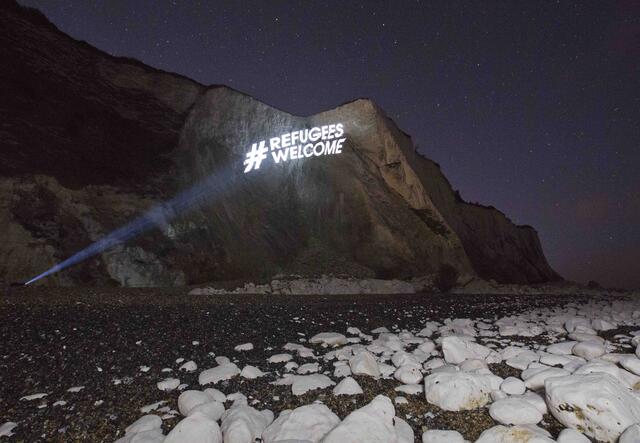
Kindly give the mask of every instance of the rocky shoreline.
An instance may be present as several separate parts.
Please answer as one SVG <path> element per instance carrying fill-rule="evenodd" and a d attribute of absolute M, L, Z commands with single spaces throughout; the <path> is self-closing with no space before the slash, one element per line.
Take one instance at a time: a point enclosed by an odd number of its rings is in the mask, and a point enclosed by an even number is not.
<path fill-rule="evenodd" d="M 328 276 L 324 275 L 316 278 L 305 278 L 298 276 L 278 276 L 269 282 L 263 283 L 248 282 L 243 284 L 229 285 L 224 285 L 213 283 L 194 288 L 189 291 L 190 295 L 259 294 L 266 295 L 344 295 L 367 294 L 401 294 L 434 293 L 441 292 L 434 282 L 436 277 L 432 275 L 409 280 L 389 279 L 359 278 L 340 276 Z M 554 294 L 571 295 L 586 295 L 591 296 L 617 294 L 623 293 L 622 291 L 599 288 L 591 288 L 577 283 L 564 281 L 537 285 L 501 284 L 494 281 L 488 281 L 475 277 L 467 276 L 459 279 L 457 283 L 447 292 L 454 294 L 489 294 L 550 295 Z"/>

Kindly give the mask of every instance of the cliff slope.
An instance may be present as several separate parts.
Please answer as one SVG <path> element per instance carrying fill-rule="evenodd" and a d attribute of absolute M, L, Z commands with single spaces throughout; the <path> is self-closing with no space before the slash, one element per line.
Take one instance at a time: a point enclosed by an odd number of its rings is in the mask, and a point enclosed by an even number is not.
<path fill-rule="evenodd" d="M 198 199 L 201 204 L 159 221 L 157 228 L 46 279 L 41 284 L 71 285 L 76 284 L 143 286 L 196 284 L 211 280 L 260 280 L 282 273 L 315 276 L 325 273 L 362 277 L 405 278 L 436 272 L 442 263 L 451 264 L 462 273 L 505 282 L 530 283 L 559 279 L 546 261 L 534 229 L 514 225 L 500 211 L 463 202 L 456 195 L 436 164 L 416 153 L 412 142 L 374 103 L 361 99 L 310 117 L 292 116 L 224 86 L 206 87 L 184 77 L 159 71 L 134 60 L 112 57 L 59 31 L 39 12 L 4 1 L 0 5 L 0 245 L 0 281 L 21 281 L 40 273 L 142 213 L 213 176 L 221 180 Z M 345 142 L 340 154 L 297 159 L 275 164 L 269 152 L 260 169 L 244 173 L 244 160 L 253 143 L 293 131 L 338 124 L 343 124 Z"/>

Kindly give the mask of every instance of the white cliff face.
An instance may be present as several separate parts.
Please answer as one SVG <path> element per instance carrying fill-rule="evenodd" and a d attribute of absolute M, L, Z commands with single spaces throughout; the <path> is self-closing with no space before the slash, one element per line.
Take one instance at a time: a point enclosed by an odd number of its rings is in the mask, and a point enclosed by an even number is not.
<path fill-rule="evenodd" d="M 97 252 L 98 262 L 80 264 L 66 276 L 53 276 L 40 284 L 83 284 L 135 286 L 181 286 L 225 279 L 249 281 L 280 273 L 312 276 L 344 274 L 359 278 L 385 277 L 406 279 L 436 273 L 443 263 L 451 265 L 463 276 L 522 283 L 551 281 L 557 277 L 546 262 L 534 229 L 514 225 L 500 211 L 461 202 L 435 163 L 417 154 L 411 140 L 372 102 L 363 98 L 309 117 L 293 116 L 225 86 L 205 87 L 185 78 L 112 57 L 71 39 L 53 27 L 31 19 L 16 9 L 2 15 L 2 28 L 15 37 L 4 53 L 1 66 L 13 74 L 37 67 L 38 90 L 47 91 L 48 96 L 31 96 L 23 86 L 6 80 L 0 88 L 10 98 L 40 112 L 24 114 L 13 108 L 7 115 L 1 153 L 0 208 L 0 242 L 16 244 L 16 250 L 0 249 L 0 273 L 9 281 L 24 281 L 54 266 L 60 256 L 70 256 L 152 208 L 214 176 L 222 176 L 224 186 L 210 186 L 193 198 L 216 205 L 179 205 L 178 214 L 168 211 L 153 220 L 152 230 L 139 242 Z M 245 156 L 253 144 L 296 131 L 337 124 L 342 125 L 344 143 L 341 154 L 298 158 L 276 164 L 269 150 L 264 165 L 248 174 L 243 173 Z M 84 122 L 62 118 L 53 103 L 64 100 L 74 103 Z M 55 219 L 58 230 L 46 229 L 51 218 Z M 37 148 L 45 143 L 51 148 L 44 151 Z M 60 58 L 53 55 L 61 51 L 68 56 Z M 51 80 L 68 78 L 68 84 Z M 297 287 L 280 289 L 296 293 Z"/>

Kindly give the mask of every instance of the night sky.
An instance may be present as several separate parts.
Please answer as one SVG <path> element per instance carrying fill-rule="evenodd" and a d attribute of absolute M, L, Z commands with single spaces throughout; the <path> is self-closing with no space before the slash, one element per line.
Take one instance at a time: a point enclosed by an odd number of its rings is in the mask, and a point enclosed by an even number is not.
<path fill-rule="evenodd" d="M 278 108 L 299 115 L 314 114 L 359 97 L 369 97 L 379 104 L 417 143 L 421 152 L 441 165 L 445 174 L 466 200 L 496 206 L 517 223 L 535 226 L 550 264 L 566 278 L 582 281 L 593 279 L 612 287 L 640 287 L 640 42 L 640 1 L 502 2 L 339 1 L 209 2 L 21 0 L 22 4 L 39 8 L 63 31 L 114 55 L 133 57 L 158 68 L 183 74 L 204 84 L 226 84 Z"/>

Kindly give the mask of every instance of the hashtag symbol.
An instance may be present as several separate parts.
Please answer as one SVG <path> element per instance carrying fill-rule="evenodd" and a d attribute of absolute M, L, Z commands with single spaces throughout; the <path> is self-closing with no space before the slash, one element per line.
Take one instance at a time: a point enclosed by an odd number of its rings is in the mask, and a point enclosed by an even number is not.
<path fill-rule="evenodd" d="M 267 158 L 267 154 L 266 154 L 268 150 L 265 146 L 265 141 L 261 141 L 259 144 L 253 143 L 250 151 L 246 154 L 246 158 L 244 161 L 245 168 L 243 173 L 246 173 L 250 171 L 259 169 L 262 161 Z"/>

